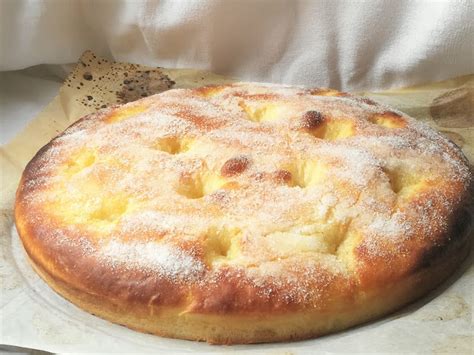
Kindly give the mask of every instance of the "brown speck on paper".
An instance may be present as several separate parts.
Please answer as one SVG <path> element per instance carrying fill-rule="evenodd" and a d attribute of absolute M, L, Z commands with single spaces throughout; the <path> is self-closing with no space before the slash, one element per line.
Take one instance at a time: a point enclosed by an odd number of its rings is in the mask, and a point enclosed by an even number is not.
<path fill-rule="evenodd" d="M 93 79 L 93 77 L 91 73 L 87 72 L 83 74 L 83 77 L 84 79 L 89 81 Z"/>
<path fill-rule="evenodd" d="M 135 72 L 133 77 L 123 80 L 123 86 L 121 90 L 117 92 L 118 102 L 123 103 L 132 101 L 164 91 L 172 87 L 175 83 L 166 75 L 165 75 L 158 70 L 150 71 L 151 70 L 141 71 L 139 70 Z"/>
<path fill-rule="evenodd" d="M 130 63 L 121 63 L 109 61 L 94 54 L 90 51 L 85 51 L 79 60 L 77 65 L 67 78 L 60 92 L 62 102 L 66 102 L 67 114 L 70 122 L 74 121 L 85 115 L 109 106 L 133 101 L 159 93 L 177 87 L 193 87 L 205 84 L 231 82 L 232 80 L 204 71 L 171 69 L 153 68 Z M 194 84 L 195 78 L 204 78 L 205 82 L 198 85 Z"/>
<path fill-rule="evenodd" d="M 175 83 L 167 75 L 156 69 L 149 70 L 145 67 L 142 68 L 134 64 L 124 63 L 115 63 L 99 58 L 89 51 L 83 54 L 78 65 L 66 80 L 67 87 L 74 87 L 78 90 L 84 90 L 85 94 L 78 96 L 75 100 L 78 104 L 87 108 L 88 113 L 113 104 L 129 102 L 170 89 Z M 123 76 L 130 78 L 125 80 L 118 79 Z M 83 79 L 77 83 L 77 78 Z"/>

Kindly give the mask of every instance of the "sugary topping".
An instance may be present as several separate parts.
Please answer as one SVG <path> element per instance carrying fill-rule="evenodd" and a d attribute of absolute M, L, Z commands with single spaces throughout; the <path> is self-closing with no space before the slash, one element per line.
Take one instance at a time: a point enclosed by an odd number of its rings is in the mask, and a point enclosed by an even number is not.
<path fill-rule="evenodd" d="M 337 274 L 349 272 L 357 260 L 355 251 L 358 245 L 365 245 L 365 251 L 376 257 L 381 240 L 390 244 L 394 251 L 411 238 L 435 238 L 438 232 L 447 228 L 446 216 L 453 212 L 470 181 L 469 171 L 461 152 L 450 142 L 421 123 L 381 105 L 332 90 L 249 83 L 192 90 L 173 90 L 116 108 L 108 109 L 82 120 L 64 132 L 37 159 L 35 172 L 24 183 L 31 192 L 24 197 L 33 206 L 44 206 L 49 214 L 93 241 L 101 262 L 116 266 L 152 270 L 172 280 L 199 280 L 204 273 L 216 273 L 224 267 L 252 267 L 248 274 L 257 284 L 263 284 L 265 279 L 283 275 L 282 283 L 291 283 L 290 273 L 282 271 L 281 265 L 294 270 L 317 270 L 316 266 Z"/>
<path fill-rule="evenodd" d="M 157 270 L 164 276 L 173 280 L 182 279 L 188 279 L 197 276 L 202 273 L 204 269 L 204 265 L 198 262 L 189 255 L 178 249 L 165 244 L 155 242 L 141 243 L 138 242 L 124 243 L 113 239 L 101 248 L 101 256 L 105 258 L 111 265 L 119 265 L 128 268 L 136 268 Z"/>

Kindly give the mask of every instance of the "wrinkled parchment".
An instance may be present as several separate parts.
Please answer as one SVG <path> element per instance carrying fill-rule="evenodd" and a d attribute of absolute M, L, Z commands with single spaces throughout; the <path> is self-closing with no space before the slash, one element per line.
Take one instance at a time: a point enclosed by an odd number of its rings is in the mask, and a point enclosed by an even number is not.
<path fill-rule="evenodd" d="M 240 346 L 214 346 L 196 342 L 168 339 L 136 332 L 95 317 L 79 309 L 53 292 L 30 268 L 13 225 L 12 210 L 15 190 L 24 166 L 43 145 L 77 119 L 102 107 L 128 102 L 172 88 L 194 87 L 214 83 L 232 82 L 232 80 L 205 71 L 151 68 L 133 64 L 109 62 L 88 51 L 84 53 L 55 98 L 18 136 L 0 150 L 1 185 L 0 212 L 1 253 L 0 258 L 0 343 L 55 352 L 95 352 L 99 351 L 120 352 L 222 352 L 233 351 L 268 354 L 330 352 L 375 352 L 472 353 L 473 339 L 472 313 L 474 272 L 472 253 L 452 277 L 430 295 L 394 314 L 377 321 L 319 339 L 293 343 Z M 376 93 L 366 92 L 360 94 L 392 106 L 435 127 L 461 147 L 472 164 L 474 159 L 474 74 L 428 85 Z"/>

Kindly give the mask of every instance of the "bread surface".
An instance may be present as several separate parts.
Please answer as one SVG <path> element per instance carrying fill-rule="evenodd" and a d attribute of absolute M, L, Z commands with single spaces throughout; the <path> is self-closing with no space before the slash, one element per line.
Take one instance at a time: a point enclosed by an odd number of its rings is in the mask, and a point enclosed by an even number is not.
<path fill-rule="evenodd" d="M 467 254 L 469 239 L 465 231 L 468 220 L 465 212 L 472 180 L 467 161 L 459 149 L 446 138 L 404 114 L 371 101 L 337 91 L 255 83 L 238 83 L 229 85 L 173 90 L 121 106 L 108 108 L 80 119 L 39 151 L 25 169 L 16 195 L 15 214 L 17 229 L 34 268 L 52 288 L 84 310 L 131 328 L 164 336 L 228 344 L 297 340 L 322 335 L 381 316 L 423 295 L 446 278 Z"/>

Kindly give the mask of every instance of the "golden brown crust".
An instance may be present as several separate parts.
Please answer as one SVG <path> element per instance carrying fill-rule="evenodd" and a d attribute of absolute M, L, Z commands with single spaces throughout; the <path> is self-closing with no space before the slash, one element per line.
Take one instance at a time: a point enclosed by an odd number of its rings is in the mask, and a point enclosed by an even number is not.
<path fill-rule="evenodd" d="M 372 102 L 328 89 L 307 90 L 293 87 L 243 83 L 190 90 L 174 90 L 123 106 L 110 108 L 79 120 L 38 152 L 25 169 L 17 193 L 15 217 L 19 234 L 35 269 L 58 293 L 90 312 L 132 328 L 167 336 L 221 343 L 245 343 L 302 339 L 349 327 L 396 309 L 440 283 L 464 257 L 470 240 L 463 231 L 471 178 L 465 159 L 457 147 L 436 133 L 406 116 Z"/>
<path fill-rule="evenodd" d="M 185 317 L 180 317 L 183 308 L 172 308 L 157 314 L 144 312 L 139 305 L 130 303 L 114 304 L 110 299 L 82 292 L 53 277 L 32 261 L 32 266 L 43 279 L 58 293 L 75 304 L 93 314 L 118 324 L 140 331 L 167 337 L 206 341 L 213 344 L 238 344 L 302 340 L 319 336 L 371 320 L 395 310 L 416 299 L 435 287 L 448 277 L 469 252 L 468 240 L 463 232 L 462 244 L 448 250 L 443 257 L 432 261 L 430 267 L 420 269 L 397 283 L 387 284 L 376 292 L 366 294 L 353 304 L 353 308 L 344 312 L 330 312 L 323 314 L 312 311 L 273 316 L 265 313 L 240 316 L 226 314 L 204 315 L 200 313 L 187 313 Z"/>

